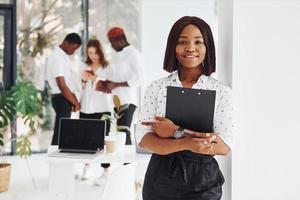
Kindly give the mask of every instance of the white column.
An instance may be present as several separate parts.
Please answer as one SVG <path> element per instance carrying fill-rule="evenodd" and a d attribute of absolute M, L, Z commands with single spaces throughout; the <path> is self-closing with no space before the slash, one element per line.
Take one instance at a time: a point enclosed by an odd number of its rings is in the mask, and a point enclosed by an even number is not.
<path fill-rule="evenodd" d="M 234 0 L 233 17 L 234 21 L 233 38 L 234 43 L 233 60 L 233 82 L 235 102 L 238 114 L 237 122 L 238 133 L 236 137 L 236 150 L 233 157 L 233 185 L 233 200 L 293 200 L 300 199 L 299 184 L 300 175 L 299 171 L 300 167 L 299 151 L 300 129 L 299 123 L 300 103 L 299 80 L 300 68 L 300 19 L 300 1 L 290 0 L 262 0 L 258 1 L 248 0 Z"/>
<path fill-rule="evenodd" d="M 215 3 L 217 4 L 218 24 L 218 45 L 216 63 L 217 61 L 216 69 L 218 80 L 227 85 L 232 87 L 232 61 L 233 53 L 232 55 L 233 37 L 232 33 L 233 31 L 233 0 L 219 0 Z M 221 169 L 226 181 L 223 187 L 223 193 L 222 200 L 232 200 L 232 159 L 231 155 L 225 157 L 223 156 L 218 156 L 217 159 Z"/>

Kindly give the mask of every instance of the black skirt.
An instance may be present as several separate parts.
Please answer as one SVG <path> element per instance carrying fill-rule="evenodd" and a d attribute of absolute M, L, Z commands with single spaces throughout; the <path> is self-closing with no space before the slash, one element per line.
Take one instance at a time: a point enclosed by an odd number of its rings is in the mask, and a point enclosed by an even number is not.
<path fill-rule="evenodd" d="M 143 189 L 143 200 L 217 200 L 221 199 L 222 193 L 222 186 L 224 183 L 224 178 L 220 170 L 217 162 L 213 156 L 210 156 L 198 154 L 188 151 L 183 151 L 163 156 L 161 155 L 153 154 L 149 163 L 144 182 Z"/>

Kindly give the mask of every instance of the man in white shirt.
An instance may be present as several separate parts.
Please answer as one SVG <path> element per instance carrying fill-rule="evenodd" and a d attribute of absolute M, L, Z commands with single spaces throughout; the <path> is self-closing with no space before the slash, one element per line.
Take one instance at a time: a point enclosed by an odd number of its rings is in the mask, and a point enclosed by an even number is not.
<path fill-rule="evenodd" d="M 81 108 L 79 102 L 74 94 L 75 90 L 75 85 L 71 76 L 71 70 L 72 64 L 69 57 L 71 55 L 80 47 L 81 43 L 81 39 L 79 35 L 75 33 L 68 34 L 60 45 L 56 47 L 48 58 L 46 68 L 46 74 L 47 80 L 51 88 L 52 97 L 51 98 L 53 107 L 56 113 L 54 132 L 51 144 L 56 146 L 58 142 L 58 137 L 59 119 L 63 117 L 70 117 L 72 111 L 77 111 Z"/>
<path fill-rule="evenodd" d="M 144 79 L 144 65 L 142 60 L 142 56 L 140 52 L 128 43 L 123 29 L 118 27 L 114 27 L 108 31 L 107 35 L 112 47 L 117 53 L 116 59 L 111 62 L 111 71 L 108 81 L 99 81 L 97 84 L 97 90 L 106 92 L 110 92 L 110 90 L 113 95 L 117 95 L 120 99 L 122 104 L 129 104 L 129 108 L 122 112 L 123 116 L 117 121 L 118 125 L 126 126 L 130 128 L 132 120 L 133 115 L 136 109 L 138 103 L 137 88 L 143 83 Z M 126 144 L 128 145 L 132 144 L 130 137 L 130 133 L 127 129 L 123 131 L 126 132 Z"/>

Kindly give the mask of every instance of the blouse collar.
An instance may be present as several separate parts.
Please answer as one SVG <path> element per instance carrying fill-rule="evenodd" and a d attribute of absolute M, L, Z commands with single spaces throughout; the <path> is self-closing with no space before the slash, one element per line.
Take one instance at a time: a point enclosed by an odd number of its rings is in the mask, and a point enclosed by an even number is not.
<path fill-rule="evenodd" d="M 176 71 L 172 74 L 171 75 L 171 82 L 176 84 L 177 85 L 183 86 L 182 85 L 182 84 L 179 78 L 179 74 L 178 71 Z M 199 85 L 204 83 L 207 82 L 208 78 L 208 76 L 207 76 L 203 74 L 202 74 L 194 85 Z"/>

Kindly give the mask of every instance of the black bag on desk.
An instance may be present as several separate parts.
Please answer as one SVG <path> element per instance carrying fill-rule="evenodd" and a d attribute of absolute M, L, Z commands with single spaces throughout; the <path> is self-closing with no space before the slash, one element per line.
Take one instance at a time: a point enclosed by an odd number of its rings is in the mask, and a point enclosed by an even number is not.
<path fill-rule="evenodd" d="M 206 132 L 210 133 L 213 132 L 213 123 L 215 106 L 215 102 L 216 90 L 208 90 L 187 88 L 167 86 L 167 90 L 166 113 L 166 117 L 171 120 L 177 125 L 190 130 L 200 132 Z"/>

